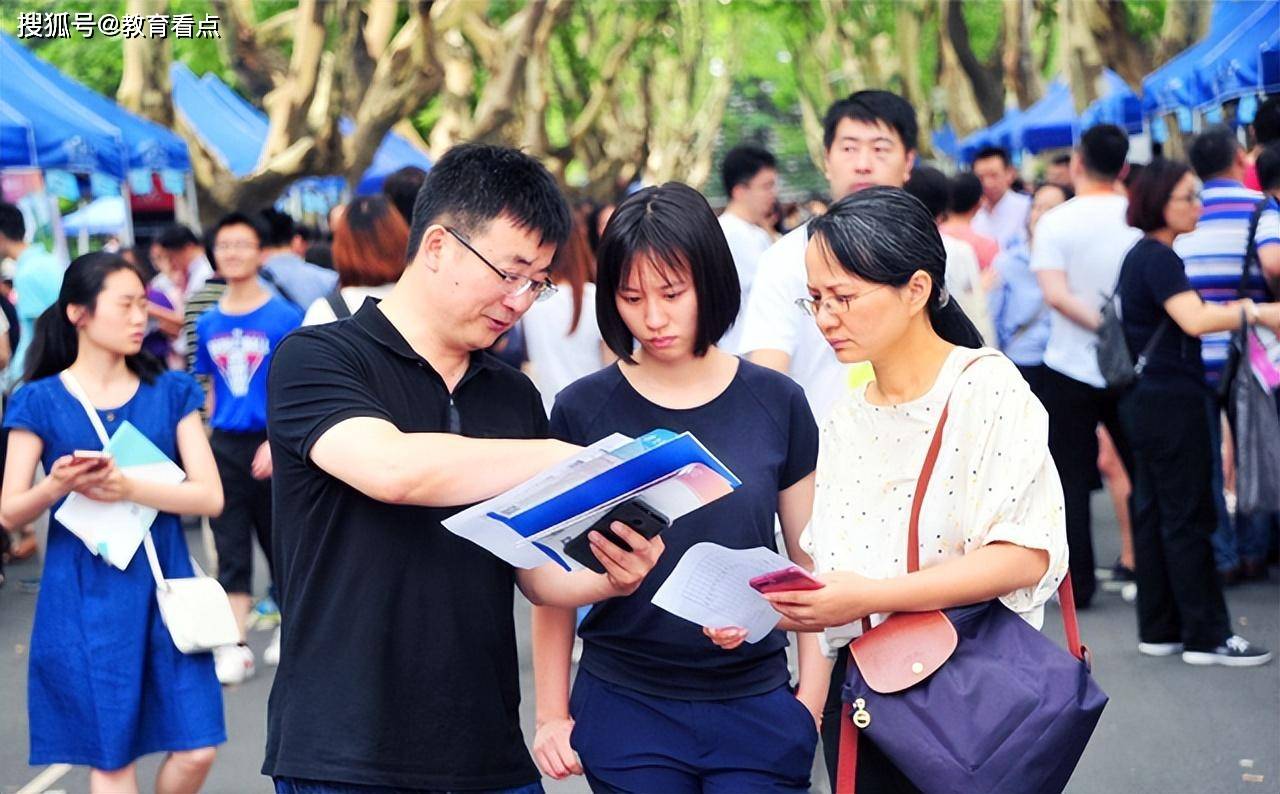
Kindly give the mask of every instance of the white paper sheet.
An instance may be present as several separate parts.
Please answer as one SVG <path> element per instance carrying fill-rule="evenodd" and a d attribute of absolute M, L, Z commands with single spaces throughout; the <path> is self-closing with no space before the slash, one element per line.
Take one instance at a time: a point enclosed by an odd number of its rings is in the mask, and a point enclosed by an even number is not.
<path fill-rule="evenodd" d="M 74 492 L 66 498 L 55 514 L 56 520 L 78 537 L 93 551 L 110 564 L 121 570 L 126 569 L 158 514 L 154 508 L 127 501 L 110 503 L 98 501 Z M 171 484 L 182 483 L 185 479 L 185 472 L 171 462 L 165 462 L 120 467 L 123 475 L 136 479 Z"/>
<path fill-rule="evenodd" d="M 701 626 L 716 628 L 740 627 L 747 630 L 746 642 L 755 643 L 767 636 L 782 618 L 769 602 L 747 584 L 752 578 L 791 566 L 790 560 L 766 548 L 760 547 L 743 550 L 729 549 L 714 543 L 704 542 L 694 545 L 687 551 L 652 599 L 654 605 Z"/>

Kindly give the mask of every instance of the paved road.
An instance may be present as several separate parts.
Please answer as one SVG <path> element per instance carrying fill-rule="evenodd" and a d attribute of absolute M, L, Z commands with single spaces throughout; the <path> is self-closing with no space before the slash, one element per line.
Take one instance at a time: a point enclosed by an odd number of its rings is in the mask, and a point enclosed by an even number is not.
<path fill-rule="evenodd" d="M 1249 670 L 1191 668 L 1174 659 L 1150 659 L 1137 656 L 1133 608 L 1113 594 L 1103 594 L 1095 608 L 1082 615 L 1084 637 L 1094 650 L 1097 677 L 1112 699 L 1068 791 L 1077 794 L 1196 792 L 1210 794 L 1280 792 L 1280 663 Z M 38 565 L 29 563 L 9 568 L 10 582 L 0 590 L 0 794 L 14 794 L 44 769 L 28 767 L 25 707 L 26 644 L 36 599 L 23 589 L 21 580 L 39 577 Z M 262 669 L 258 677 L 224 693 L 230 742 L 221 749 L 206 790 L 215 794 L 248 794 L 271 791 L 270 782 L 259 774 L 264 740 L 265 706 L 271 683 L 270 669 Z M 1280 648 L 1280 572 L 1273 568 L 1271 582 L 1231 589 L 1228 600 L 1239 632 L 1273 649 Z M 1113 559 L 1117 546 L 1110 509 L 1103 493 L 1097 500 L 1099 559 Z M 527 646 L 522 648 L 523 721 L 527 738 L 532 738 L 532 680 Z M 74 768 L 43 791 L 86 792 L 87 771 Z M 564 783 L 547 782 L 548 794 L 577 794 L 588 790 L 580 777 Z M 159 759 L 142 761 L 144 791 L 148 789 Z M 1050 634 L 1061 637 L 1056 609 L 1045 620 Z M 521 627 L 528 627 L 528 607 L 518 598 L 516 608 Z M 270 635 L 252 634 L 251 645 L 260 653 Z M 814 791 L 826 792 L 824 776 L 816 773 Z M 1261 776 L 1261 782 L 1250 782 L 1245 776 Z"/>

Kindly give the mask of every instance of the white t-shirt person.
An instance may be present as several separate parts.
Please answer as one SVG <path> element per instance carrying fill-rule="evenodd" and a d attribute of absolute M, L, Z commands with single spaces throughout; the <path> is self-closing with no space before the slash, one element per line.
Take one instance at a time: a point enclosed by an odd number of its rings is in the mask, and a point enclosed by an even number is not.
<path fill-rule="evenodd" d="M 547 300 L 535 303 L 522 319 L 527 354 L 532 368 L 532 377 L 541 395 L 548 416 L 557 394 L 570 384 L 601 369 L 604 365 L 602 337 L 598 327 L 595 306 L 596 285 L 588 282 L 583 285 L 582 308 L 578 324 L 573 333 L 569 332 L 572 321 L 573 295 L 568 287 L 560 288 Z"/>
<path fill-rule="evenodd" d="M 1077 298 L 1091 307 L 1100 308 L 1115 288 L 1122 262 L 1129 248 L 1141 237 L 1141 232 L 1126 223 L 1127 198 L 1118 194 L 1079 196 L 1046 212 L 1038 222 L 1033 242 L 1030 268 L 1033 272 L 1059 270 L 1065 273 L 1068 289 Z M 1106 384 L 1096 360 L 1097 334 L 1077 324 L 1054 309 L 1051 313 L 1049 337 L 1044 356 L 1044 364 L 1061 374 L 1096 388 L 1105 388 Z"/>
<path fill-rule="evenodd" d="M 729 246 L 738 275 L 741 289 L 741 306 L 735 323 L 718 342 L 719 347 L 729 353 L 736 354 L 748 352 L 741 348 L 742 329 L 750 295 L 758 268 L 759 257 L 773 244 L 773 239 L 765 229 L 727 211 L 719 216 L 719 221 Z"/>
<path fill-rule="evenodd" d="M 744 353 L 767 349 L 782 351 L 790 356 L 789 374 L 804 390 L 813 414 L 820 423 L 836 401 L 849 391 L 849 368 L 838 360 L 813 319 L 796 306 L 796 299 L 808 297 L 805 255 L 808 239 L 807 225 L 791 231 L 761 255 L 744 320 L 740 345 Z"/>

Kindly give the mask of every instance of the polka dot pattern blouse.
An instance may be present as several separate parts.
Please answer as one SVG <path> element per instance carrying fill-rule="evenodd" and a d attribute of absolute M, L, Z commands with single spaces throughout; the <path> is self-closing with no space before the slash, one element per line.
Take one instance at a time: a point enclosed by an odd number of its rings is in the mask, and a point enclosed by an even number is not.
<path fill-rule="evenodd" d="M 920 399 L 892 406 L 876 406 L 867 401 L 865 384 L 833 409 L 821 432 L 813 516 L 802 542 L 815 560 L 818 571 L 849 571 L 882 580 L 905 574 L 908 527 L 914 491 L 940 413 L 951 394 L 951 404 L 939 454 L 921 510 L 919 534 L 921 569 L 936 565 L 994 542 L 1005 542 L 1049 552 L 1049 570 L 1037 585 L 1003 595 L 1002 602 L 1038 628 L 1043 620 L 1043 607 L 1066 574 L 1068 563 L 1062 488 L 1047 446 L 1047 415 L 1014 365 L 1001 354 L 987 356 L 962 373 L 964 366 L 980 354 L 995 352 L 956 347 L 948 357 L 933 387 Z M 826 630 L 823 645 L 828 651 L 844 645 L 861 630 L 853 624 Z M 875 625 L 888 615 L 873 615 Z"/>

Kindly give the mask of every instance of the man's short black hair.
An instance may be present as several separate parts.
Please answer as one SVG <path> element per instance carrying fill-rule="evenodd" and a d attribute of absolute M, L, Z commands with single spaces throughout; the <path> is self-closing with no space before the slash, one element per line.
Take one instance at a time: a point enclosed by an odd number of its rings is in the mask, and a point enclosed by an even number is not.
<path fill-rule="evenodd" d="M 1242 147 L 1233 131 L 1225 125 L 1215 125 L 1206 129 L 1194 138 L 1188 151 L 1188 158 L 1198 177 L 1203 181 L 1219 176 L 1230 169 Z"/>
<path fill-rule="evenodd" d="M 1081 137 L 1078 149 L 1085 169 L 1093 178 L 1104 180 L 1115 180 L 1124 169 L 1129 147 L 1128 135 L 1118 126 L 1110 124 L 1099 124 L 1085 131 Z"/>
<path fill-rule="evenodd" d="M 415 200 L 422 185 L 426 178 L 427 172 L 416 166 L 406 166 L 389 174 L 384 180 L 382 187 L 382 192 L 402 216 L 407 224 L 411 222 Z"/>
<path fill-rule="evenodd" d="M 211 265 L 217 270 L 218 266 L 214 249 L 218 233 L 223 229 L 230 226 L 241 225 L 249 227 L 257 236 L 260 246 L 266 246 L 267 232 L 262 223 L 261 213 L 254 215 L 238 212 L 232 212 L 221 217 L 206 233 L 205 245 L 206 255 Z"/>
<path fill-rule="evenodd" d="M 734 146 L 726 155 L 721 166 L 722 181 L 726 197 L 732 199 L 733 190 L 736 186 L 747 183 L 765 168 L 777 170 L 776 158 L 767 150 L 759 146 L 748 144 Z"/>
<path fill-rule="evenodd" d="M 1010 156 L 1007 150 L 1002 147 L 994 146 L 989 146 L 981 149 L 977 152 L 973 159 L 974 164 L 981 160 L 993 157 L 999 157 L 1005 167 L 1009 167 L 1012 163 Z"/>
<path fill-rule="evenodd" d="M 1264 146 L 1280 140 L 1280 94 L 1270 96 L 1258 107 L 1252 125 L 1257 143 Z"/>
<path fill-rule="evenodd" d="M 568 237 L 572 221 L 568 205 L 554 178 L 538 160 L 517 150 L 493 145 L 472 143 L 455 146 L 436 162 L 426 176 L 414 205 L 407 256 L 409 262 L 416 256 L 426 231 L 432 224 L 445 223 L 472 237 L 482 232 L 492 220 L 504 215 L 518 227 L 537 233 L 542 243 L 562 244 Z"/>
<path fill-rule="evenodd" d="M 296 225 L 291 216 L 274 208 L 267 208 L 258 213 L 258 222 L 256 226 L 262 236 L 262 246 L 268 248 L 277 248 L 290 246 L 295 235 Z"/>
<path fill-rule="evenodd" d="M 164 227 L 154 239 L 155 244 L 168 251 L 180 251 L 192 245 L 199 245 L 199 239 L 192 230 L 183 224 L 173 223 Z"/>
<path fill-rule="evenodd" d="M 918 124 L 914 108 L 902 97 L 892 92 L 881 90 L 863 90 L 837 101 L 828 109 L 824 119 L 824 149 L 831 149 L 839 123 L 846 119 L 871 124 L 882 124 L 896 131 L 907 152 L 914 152 L 918 145 Z"/>
<path fill-rule="evenodd" d="M 936 220 L 945 214 L 949 206 L 950 184 L 948 177 L 939 169 L 925 165 L 917 165 L 912 171 L 911 176 L 905 184 L 904 189 L 923 203 Z"/>
<path fill-rule="evenodd" d="M 1280 139 L 1266 146 L 1259 155 L 1256 161 L 1257 177 L 1262 190 L 1272 193 L 1280 189 Z"/>
<path fill-rule="evenodd" d="M 978 206 L 983 196 L 983 192 L 981 182 L 977 176 L 970 172 L 962 172 L 953 177 L 950 181 L 949 198 L 948 206 L 951 212 L 962 215 L 966 214 Z"/>
<path fill-rule="evenodd" d="M 694 354 L 701 356 L 726 333 L 736 318 L 741 305 L 741 288 L 733 257 L 717 219 L 704 197 L 686 184 L 670 182 L 658 187 L 645 188 L 621 202 L 607 225 L 597 253 L 596 313 L 602 339 L 619 358 L 632 364 L 635 340 L 617 309 L 617 294 L 625 283 L 640 256 L 683 274 L 696 290 L 698 315 Z"/>
<path fill-rule="evenodd" d="M 15 242 L 22 242 L 25 237 L 25 221 L 21 211 L 16 205 L 6 202 L 0 202 L 0 234 Z"/>

